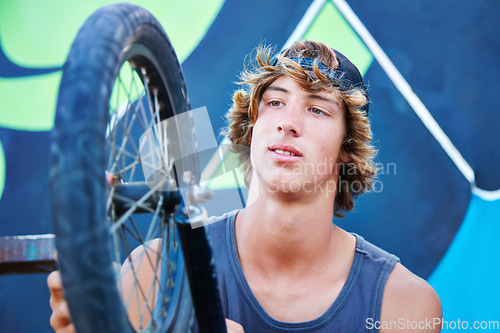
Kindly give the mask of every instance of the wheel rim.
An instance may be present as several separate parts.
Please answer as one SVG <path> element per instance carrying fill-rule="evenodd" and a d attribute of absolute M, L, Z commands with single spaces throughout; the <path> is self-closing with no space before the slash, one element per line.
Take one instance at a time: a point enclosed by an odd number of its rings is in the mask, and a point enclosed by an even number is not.
<path fill-rule="evenodd" d="M 163 330 L 175 321 L 176 312 L 179 304 L 184 281 L 184 265 L 172 216 L 162 211 L 162 201 L 168 199 L 161 193 L 156 200 L 160 201 L 156 208 L 143 203 L 158 193 L 157 189 L 163 187 L 165 183 L 155 184 L 138 200 L 132 203 L 131 207 L 117 216 L 114 206 L 115 189 L 118 184 L 132 185 L 146 182 L 144 166 L 141 162 L 141 147 L 139 143 L 144 132 L 153 130 L 154 126 L 172 114 L 171 106 L 165 99 L 165 89 L 158 77 L 155 66 L 148 58 L 134 54 L 134 47 L 125 55 L 128 59 L 124 63 L 116 80 L 110 104 L 110 122 L 107 130 L 106 149 L 108 160 L 106 173 L 113 178 L 109 187 L 107 206 L 115 263 L 123 264 L 127 258 L 131 268 L 128 272 L 121 272 L 118 277 L 119 282 L 122 274 L 132 274 L 134 278 L 134 287 L 121 296 L 129 316 L 132 308 L 138 308 L 139 318 L 131 321 L 134 328 L 139 331 L 150 331 Z M 145 265 L 154 272 L 154 282 L 145 286 L 137 283 L 137 277 Z M 164 180 L 174 179 L 173 160 L 163 154 L 163 174 L 169 176 Z M 147 248 L 146 254 L 138 259 L 132 259 L 131 253 L 138 245 Z M 148 245 L 156 239 L 162 239 L 161 248 Z M 138 207 L 148 211 L 141 214 L 134 214 Z"/>

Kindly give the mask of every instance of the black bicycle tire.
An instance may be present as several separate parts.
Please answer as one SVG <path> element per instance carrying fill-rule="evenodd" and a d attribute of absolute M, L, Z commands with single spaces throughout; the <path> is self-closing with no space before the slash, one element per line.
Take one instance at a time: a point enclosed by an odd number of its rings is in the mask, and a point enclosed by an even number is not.
<path fill-rule="evenodd" d="M 106 212 L 106 183 L 102 173 L 105 168 L 105 134 L 109 116 L 109 102 L 114 81 L 132 45 L 155 67 L 165 87 L 171 107 L 166 105 L 161 118 L 167 118 L 190 109 L 182 72 L 173 48 L 160 24 L 149 12 L 138 6 L 127 4 L 113 4 L 96 11 L 84 24 L 76 37 L 64 66 L 57 104 L 56 116 L 51 149 L 52 159 L 50 180 L 51 206 L 62 280 L 72 319 L 77 332 L 126 332 L 130 327 L 116 285 L 116 279 L 112 267 L 107 229 L 104 223 Z M 182 331 L 190 325 L 192 311 L 186 299 L 190 297 L 189 290 L 185 282 L 182 286 L 177 319 L 165 331 Z M 181 161 L 176 167 L 178 171 L 191 169 L 197 164 L 192 155 L 190 161 Z M 176 135 L 179 142 L 193 140 L 180 135 L 193 135 L 180 130 Z M 193 173 L 197 176 L 200 172 L 194 167 Z"/>

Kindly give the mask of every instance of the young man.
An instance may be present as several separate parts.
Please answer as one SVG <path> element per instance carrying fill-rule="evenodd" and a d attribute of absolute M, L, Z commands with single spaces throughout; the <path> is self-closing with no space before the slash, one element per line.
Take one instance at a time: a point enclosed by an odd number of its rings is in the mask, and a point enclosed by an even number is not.
<path fill-rule="evenodd" d="M 340 211 L 352 210 L 355 197 L 370 189 L 376 171 L 373 161 L 375 151 L 371 143 L 371 132 L 368 117 L 368 95 L 361 76 L 355 66 L 340 53 L 323 44 L 314 42 L 297 42 L 274 58 L 268 48 L 258 48 L 254 68 L 242 74 L 244 88 L 234 93 L 233 106 L 227 115 L 230 123 L 227 135 L 241 155 L 249 192 L 247 207 L 212 220 L 208 228 L 213 249 L 224 311 L 229 332 L 440 332 L 441 305 L 438 296 L 430 286 L 399 263 L 397 258 L 367 242 L 360 236 L 348 233 L 332 223 L 334 215 L 340 216 Z M 64 301 L 58 293 L 60 284 L 55 274 L 49 281 L 53 295 L 63 300 L 54 304 L 53 322 L 69 325 L 69 315 L 65 318 Z"/>
<path fill-rule="evenodd" d="M 233 106 L 228 115 L 230 122 L 228 137 L 236 147 L 249 146 L 251 152 L 242 154 L 249 194 L 247 207 L 240 211 L 227 214 L 219 222 L 209 225 L 225 312 L 229 319 L 241 324 L 247 332 L 353 332 L 378 331 L 375 327 L 391 327 L 390 332 L 440 332 L 440 325 L 428 325 L 442 318 L 439 297 L 430 286 L 399 263 L 397 258 L 336 226 L 331 220 L 342 210 L 352 210 L 354 197 L 370 189 L 376 171 L 372 159 L 376 150 L 370 145 L 371 133 L 368 117 L 368 95 L 359 71 L 347 58 L 323 44 L 309 41 L 296 43 L 271 60 L 269 49 L 258 49 L 255 68 L 242 74 L 244 88 L 234 93 Z"/>

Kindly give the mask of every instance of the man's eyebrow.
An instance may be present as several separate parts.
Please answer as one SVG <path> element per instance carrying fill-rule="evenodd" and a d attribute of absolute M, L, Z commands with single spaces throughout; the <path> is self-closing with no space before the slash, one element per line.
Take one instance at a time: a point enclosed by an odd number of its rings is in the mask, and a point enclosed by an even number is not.
<path fill-rule="evenodd" d="M 271 90 L 278 91 L 286 93 L 288 93 L 288 90 L 279 86 L 270 86 L 265 90 Z"/>
<path fill-rule="evenodd" d="M 339 105 L 340 106 L 338 102 L 331 98 L 315 94 L 311 94 L 307 96 L 310 99 L 317 99 L 329 102 L 333 104 Z"/>
<path fill-rule="evenodd" d="M 310 94 L 306 96 L 309 99 L 318 99 L 320 100 L 329 102 L 340 107 L 340 105 L 338 102 L 331 98 L 324 96 L 316 94 Z M 282 87 L 278 86 L 270 86 L 265 90 L 267 91 L 269 90 L 282 92 L 287 93 L 289 93 L 290 92 L 286 89 Z"/>

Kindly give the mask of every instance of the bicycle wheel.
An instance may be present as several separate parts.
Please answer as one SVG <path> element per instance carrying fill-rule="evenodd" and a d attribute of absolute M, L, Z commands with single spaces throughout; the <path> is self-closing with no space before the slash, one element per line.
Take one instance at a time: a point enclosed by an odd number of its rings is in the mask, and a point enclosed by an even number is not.
<path fill-rule="evenodd" d="M 175 120 L 167 122 L 168 143 L 164 147 L 164 171 L 169 179 L 164 183 L 169 186 L 187 170 L 197 178 L 199 173 L 196 149 L 192 120 L 183 116 L 181 122 L 174 119 L 190 109 L 182 72 L 174 51 L 162 27 L 150 13 L 139 7 L 128 4 L 115 4 L 100 8 L 84 24 L 75 39 L 64 67 L 59 91 L 51 151 L 52 159 L 50 182 L 51 204 L 54 230 L 64 291 L 77 332 L 122 332 L 130 330 L 155 332 L 188 331 L 193 324 L 193 310 L 181 251 L 172 217 L 175 195 L 145 186 L 145 166 L 141 164 L 140 137 L 167 118 Z M 137 277 L 145 274 L 147 278 L 139 283 Z M 115 266 L 122 264 L 122 268 L 119 273 Z"/>

